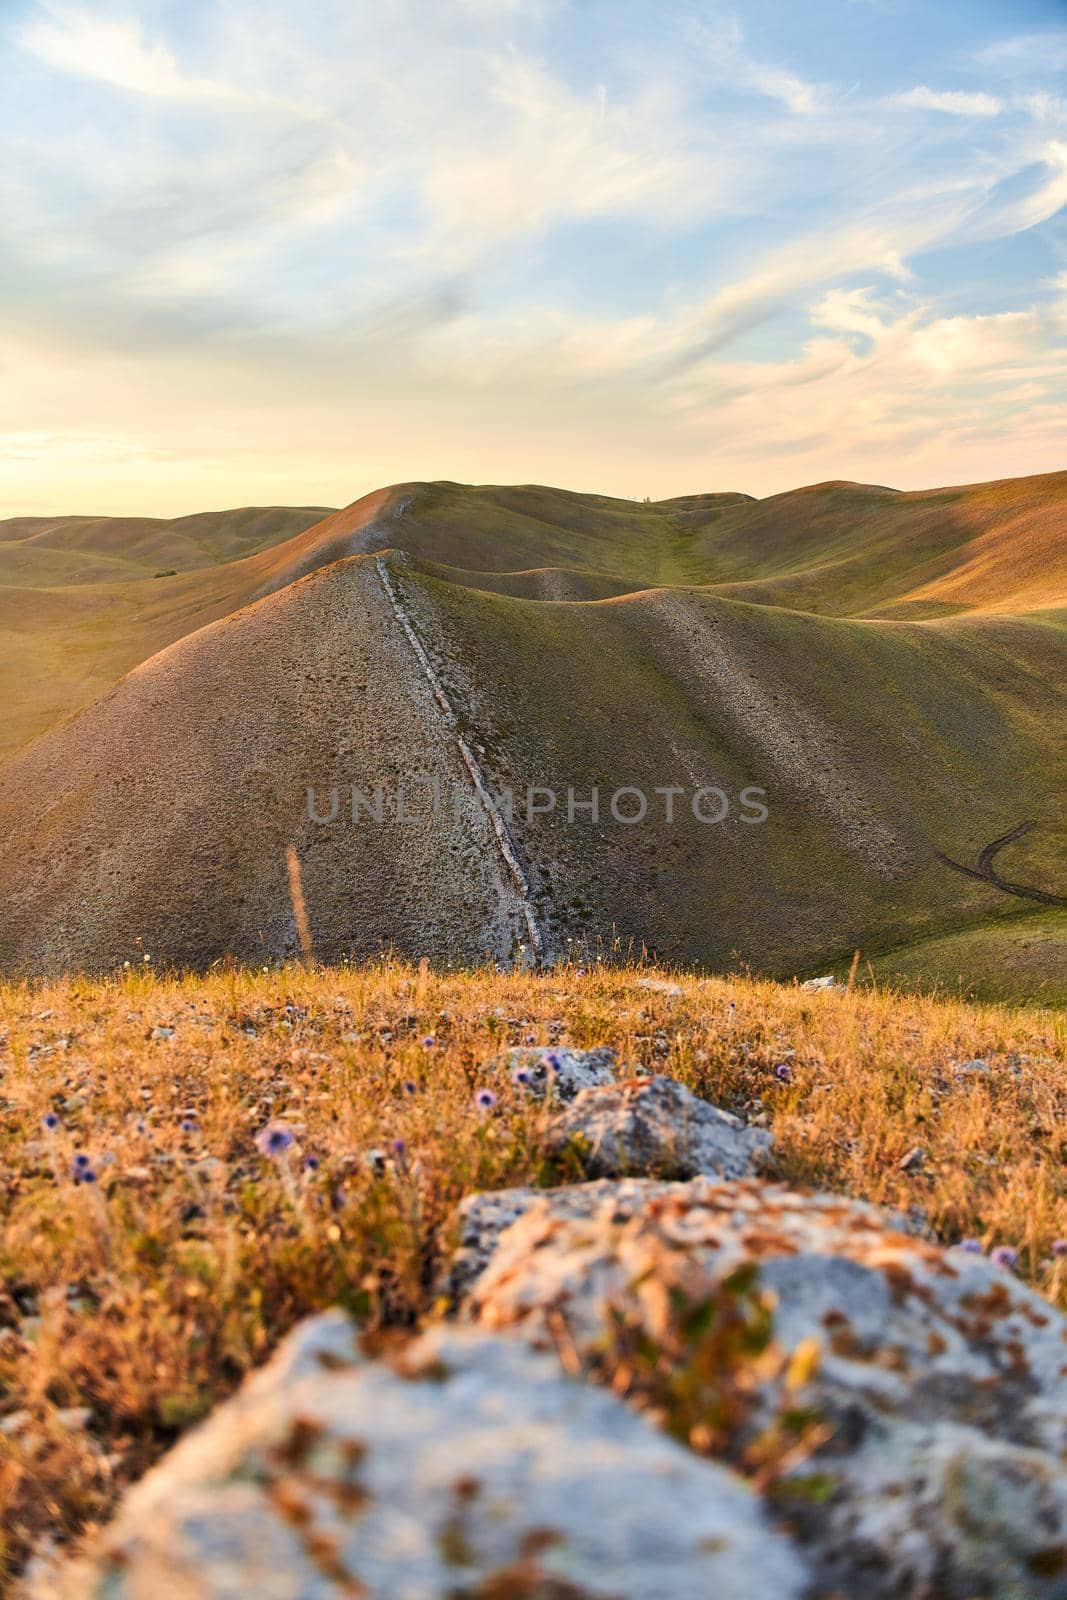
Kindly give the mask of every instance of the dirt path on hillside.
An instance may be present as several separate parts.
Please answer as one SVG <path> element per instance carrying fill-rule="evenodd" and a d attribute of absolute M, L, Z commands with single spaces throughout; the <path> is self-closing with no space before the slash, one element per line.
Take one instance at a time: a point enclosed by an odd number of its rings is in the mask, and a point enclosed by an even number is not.
<path fill-rule="evenodd" d="M 474 791 L 487 814 L 503 865 L 517 895 L 520 910 L 528 931 L 532 953 L 539 963 L 545 959 L 545 942 L 533 910 L 530 887 L 504 820 L 493 800 L 477 760 L 460 731 L 455 713 L 394 583 L 385 558 L 377 556 L 375 563 L 382 588 L 423 674 L 429 685 L 443 720 L 450 731 Z"/>

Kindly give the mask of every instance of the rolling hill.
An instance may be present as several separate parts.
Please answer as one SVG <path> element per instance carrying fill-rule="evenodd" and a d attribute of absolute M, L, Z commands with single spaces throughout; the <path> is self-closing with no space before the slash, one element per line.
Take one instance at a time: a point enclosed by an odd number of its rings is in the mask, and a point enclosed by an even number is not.
<path fill-rule="evenodd" d="M 984 992 L 996 991 L 999 954 L 1013 952 L 1009 990 L 1067 999 L 1067 834 L 1063 814 L 1067 664 L 1067 473 L 920 494 L 833 482 L 758 501 L 736 494 L 697 495 L 650 504 L 534 486 L 397 485 L 300 527 L 310 512 L 242 513 L 114 536 L 57 523 L 41 547 L 74 563 L 66 580 L 0 588 L 6 686 L 31 684 L 0 771 L 0 964 L 10 971 L 102 970 L 147 951 L 159 962 L 201 966 L 221 956 L 273 960 L 297 947 L 285 852 L 297 848 L 318 954 L 364 956 L 387 947 L 448 962 L 565 954 L 601 937 L 681 963 L 790 975 L 867 951 L 874 971 L 927 985 L 980 971 Z M 1025 821 L 1033 825 L 996 853 L 998 883 L 975 864 L 983 847 Z M 103 580 L 91 564 L 107 558 L 143 570 Z M 1028 910 L 1041 924 L 1019 959 L 1019 927 Z M 395 815 L 397 787 L 407 777 L 413 819 Z M 486 801 L 512 791 L 514 814 L 494 817 Z M 425 809 L 431 775 L 443 791 L 437 816 Z M 38 539 L 20 523 L 0 550 Z M 146 563 L 181 567 L 168 578 L 144 577 Z"/>

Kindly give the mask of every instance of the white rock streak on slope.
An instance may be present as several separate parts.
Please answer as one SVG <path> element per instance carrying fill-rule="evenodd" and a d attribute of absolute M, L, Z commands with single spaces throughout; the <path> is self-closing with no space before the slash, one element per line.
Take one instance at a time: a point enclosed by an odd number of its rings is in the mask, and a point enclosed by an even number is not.
<path fill-rule="evenodd" d="M 383 590 L 413 651 L 445 720 L 453 733 L 460 756 L 492 826 L 503 861 L 518 891 L 522 911 L 529 934 L 532 949 L 540 961 L 544 955 L 544 942 L 532 908 L 529 884 L 498 808 L 494 803 L 476 759 L 458 727 L 458 720 L 433 666 L 393 584 L 385 560 L 379 556 L 376 565 Z"/>

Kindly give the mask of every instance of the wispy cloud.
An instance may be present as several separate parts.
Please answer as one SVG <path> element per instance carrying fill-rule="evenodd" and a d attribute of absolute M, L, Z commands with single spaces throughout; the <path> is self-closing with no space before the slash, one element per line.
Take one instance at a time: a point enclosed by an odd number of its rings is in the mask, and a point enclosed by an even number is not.
<path fill-rule="evenodd" d="M 812 0 L 827 11 L 805 55 L 791 29 L 751 23 L 744 0 L 732 12 L 667 0 L 655 13 L 629 0 L 575 7 L 546 0 L 392 0 L 388 9 L 320 0 L 187 0 L 180 8 L 149 0 L 39 0 L 0 28 L 0 51 L 13 53 L 0 123 L 0 453 L 26 500 L 184 510 L 211 499 L 344 500 L 384 479 L 425 475 L 556 479 L 622 489 L 641 461 L 640 493 L 724 485 L 764 490 L 807 476 L 869 475 L 883 481 L 986 472 L 991 428 L 1001 428 L 1004 472 L 1054 458 L 1053 419 L 1067 403 L 1062 294 L 1050 222 L 1067 204 L 1067 118 L 1058 80 L 1032 39 L 1004 36 L 963 64 L 955 50 L 854 70 L 858 39 L 885 39 L 879 8 Z M 26 441 L 63 439 L 61 488 Z M 833 28 L 850 30 L 848 66 L 835 57 Z"/>
<path fill-rule="evenodd" d="M 226 99 L 237 98 L 233 89 L 224 84 L 182 73 L 173 52 L 163 43 L 147 43 L 139 21 L 104 17 L 85 8 L 47 0 L 21 30 L 18 38 L 23 48 L 59 72 L 93 79 L 133 93 L 170 99 L 204 97 Z"/>
<path fill-rule="evenodd" d="M 890 103 L 903 108 L 933 111 L 963 117 L 988 117 L 997 116 L 1004 110 L 1004 101 L 997 96 L 983 92 L 953 91 L 938 91 L 922 85 L 891 97 Z"/>

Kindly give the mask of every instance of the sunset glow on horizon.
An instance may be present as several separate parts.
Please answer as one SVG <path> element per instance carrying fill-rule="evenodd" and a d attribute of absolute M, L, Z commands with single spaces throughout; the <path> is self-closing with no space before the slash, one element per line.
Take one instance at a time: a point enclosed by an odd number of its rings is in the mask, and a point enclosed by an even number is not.
<path fill-rule="evenodd" d="M 374 6 L 331 0 L 13 0 L 0 19 L 3 233 L 0 266 L 0 517 L 69 512 L 166 515 L 239 504 L 341 505 L 384 483 L 421 479 L 543 483 L 638 498 L 723 489 L 760 495 L 835 477 L 916 489 L 1067 467 L 1067 14 L 1050 0 L 814 0 L 808 5 L 570 0 L 397 0 Z"/>

